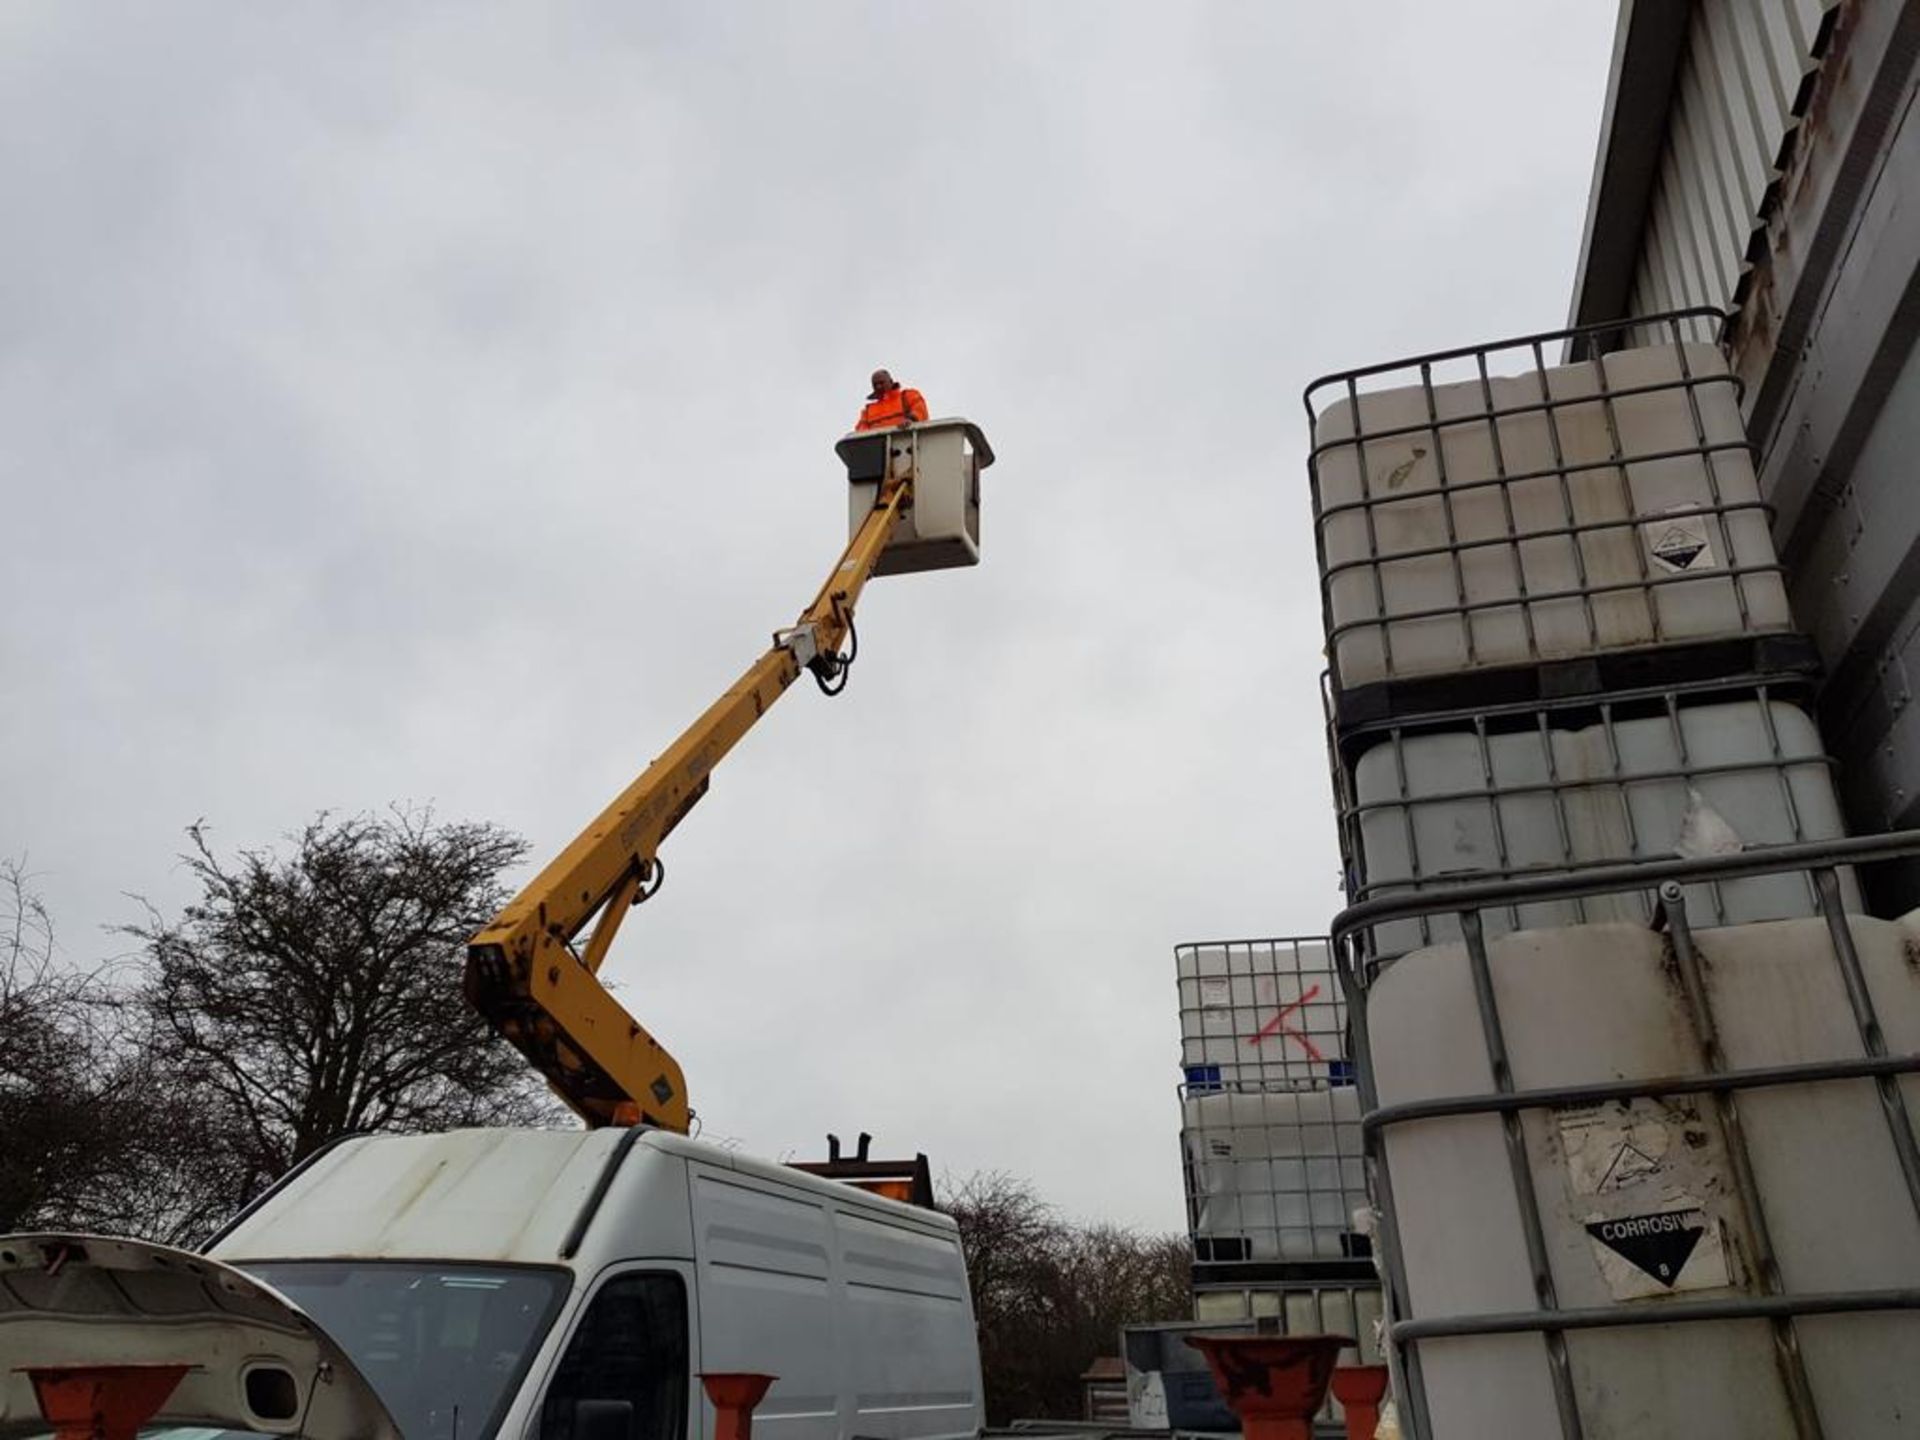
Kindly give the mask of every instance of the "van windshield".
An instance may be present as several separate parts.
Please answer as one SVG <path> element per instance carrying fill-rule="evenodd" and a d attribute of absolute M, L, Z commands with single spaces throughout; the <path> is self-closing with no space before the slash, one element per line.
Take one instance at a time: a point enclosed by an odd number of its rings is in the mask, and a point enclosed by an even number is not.
<path fill-rule="evenodd" d="M 289 1261 L 245 1264 L 241 1267 L 276 1288 L 312 1317 L 346 1353 L 377 1394 L 407 1440 L 489 1440 L 564 1298 L 569 1278 L 562 1270 L 515 1266 Z"/>
<path fill-rule="evenodd" d="M 566 1294 L 570 1276 L 564 1270 L 522 1266 L 285 1261 L 242 1264 L 241 1268 L 273 1286 L 306 1312 L 340 1346 L 383 1403 L 405 1440 L 491 1440 Z M 256 1440 L 256 1432 L 185 1425 L 144 1427 L 140 1440 Z M 53 1440 L 43 1432 L 25 1440 Z"/>

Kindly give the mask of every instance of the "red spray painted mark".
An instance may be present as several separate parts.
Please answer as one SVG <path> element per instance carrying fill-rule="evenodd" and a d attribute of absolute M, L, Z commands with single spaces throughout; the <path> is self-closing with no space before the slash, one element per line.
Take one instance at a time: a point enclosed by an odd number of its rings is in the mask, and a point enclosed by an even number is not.
<path fill-rule="evenodd" d="M 1321 988 L 1316 982 L 1293 1001 L 1279 1009 L 1274 1018 L 1248 1039 L 1248 1043 L 1256 1047 L 1275 1034 L 1282 1034 L 1296 1041 L 1312 1061 L 1321 1061 L 1325 1058 L 1308 1036 L 1286 1023 L 1288 1017 L 1317 996 Z"/>

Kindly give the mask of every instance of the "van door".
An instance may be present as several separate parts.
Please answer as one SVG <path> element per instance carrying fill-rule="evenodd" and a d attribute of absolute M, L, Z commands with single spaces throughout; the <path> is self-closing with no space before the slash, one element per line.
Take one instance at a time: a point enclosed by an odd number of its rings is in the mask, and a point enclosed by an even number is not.
<path fill-rule="evenodd" d="M 620 1269 L 604 1273 L 582 1309 L 549 1380 L 530 1434 L 537 1440 L 689 1440 L 688 1422 L 692 1363 L 689 1290 L 685 1276 L 675 1269 L 662 1267 Z"/>
<path fill-rule="evenodd" d="M 956 1237 L 902 1221 L 885 1212 L 849 1204 L 834 1206 L 834 1228 L 844 1344 L 842 1385 L 852 1412 L 846 1433 L 872 1440 L 920 1440 L 972 1436 L 984 1422 L 977 1340 L 965 1265 Z"/>
<path fill-rule="evenodd" d="M 691 1163 L 703 1370 L 768 1372 L 778 1378 L 754 1414 L 755 1440 L 933 1440 L 974 1435 L 982 1422 L 980 1371 L 965 1266 L 955 1233 L 870 1202 L 856 1191 L 786 1183 L 749 1172 L 744 1162 L 738 1171 Z"/>
<path fill-rule="evenodd" d="M 833 1440 L 852 1432 L 850 1412 L 843 1414 L 841 1309 L 836 1296 L 831 1218 L 825 1203 L 807 1191 L 694 1161 L 689 1164 L 698 1284 L 702 1369 L 717 1372 L 744 1371 L 774 1374 L 776 1381 L 754 1413 L 755 1440 Z"/>

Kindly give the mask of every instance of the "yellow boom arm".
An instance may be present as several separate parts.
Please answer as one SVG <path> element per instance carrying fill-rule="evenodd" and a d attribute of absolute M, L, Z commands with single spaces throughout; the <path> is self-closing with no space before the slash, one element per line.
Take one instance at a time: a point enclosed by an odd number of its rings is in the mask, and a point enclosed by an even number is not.
<path fill-rule="evenodd" d="M 691 1122 L 684 1080 L 679 1064 L 613 997 L 596 976 L 627 909 L 649 896 L 661 876 L 657 847 L 707 790 L 711 771 L 806 668 L 826 683 L 838 678 L 845 664 L 839 652 L 850 631 L 854 606 L 911 498 L 911 482 L 889 482 L 813 602 L 793 628 L 776 633 L 771 647 L 568 847 L 547 865 L 469 944 L 465 984 L 469 1001 L 542 1073 L 557 1094 L 591 1126 L 642 1121 L 684 1133 Z M 580 948 L 574 943 L 592 925 Z"/>

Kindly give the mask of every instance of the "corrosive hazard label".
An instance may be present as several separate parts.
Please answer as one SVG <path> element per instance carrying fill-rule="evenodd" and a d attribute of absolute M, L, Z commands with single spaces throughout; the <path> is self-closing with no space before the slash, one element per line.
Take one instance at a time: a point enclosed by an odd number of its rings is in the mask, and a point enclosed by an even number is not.
<path fill-rule="evenodd" d="M 1645 1214 L 1590 1219 L 1585 1224 L 1609 1290 L 1616 1298 L 1629 1299 L 1679 1291 L 1721 1287 L 1730 1283 L 1717 1221 L 1703 1208 L 1684 1197 L 1676 1197 L 1677 1207 Z"/>
<path fill-rule="evenodd" d="M 1713 1132 L 1692 1104 L 1682 1100 L 1668 1102 L 1645 1097 L 1562 1110 L 1558 1117 L 1559 1142 L 1566 1167 L 1571 1221 L 1586 1230 L 1600 1277 L 1612 1299 L 1627 1300 L 1729 1285 L 1729 1261 L 1714 1197 L 1724 1194 L 1723 1157 Z"/>
<path fill-rule="evenodd" d="M 1713 568 L 1716 562 L 1709 540 L 1705 516 L 1697 514 L 1670 514 L 1652 521 L 1643 527 L 1648 550 L 1658 567 L 1670 573 L 1690 572 Z"/>
<path fill-rule="evenodd" d="M 1588 1233 L 1648 1275 L 1671 1288 L 1710 1223 L 1704 1211 L 1695 1209 L 1591 1222 L 1587 1226 Z"/>

